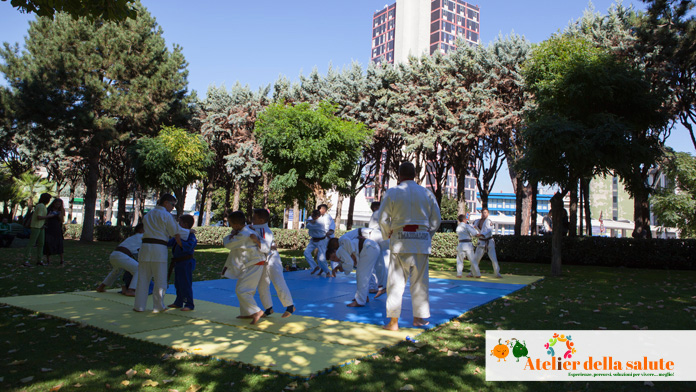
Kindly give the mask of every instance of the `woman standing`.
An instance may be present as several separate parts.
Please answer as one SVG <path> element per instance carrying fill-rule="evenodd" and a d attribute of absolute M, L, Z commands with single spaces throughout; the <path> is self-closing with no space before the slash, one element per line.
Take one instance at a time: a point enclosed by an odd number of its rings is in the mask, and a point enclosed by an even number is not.
<path fill-rule="evenodd" d="M 55 216 L 55 219 L 47 219 L 45 225 L 45 242 L 43 250 L 46 257 L 46 264 L 50 264 L 50 255 L 60 255 L 60 265 L 64 264 L 63 254 L 64 252 L 64 243 L 63 232 L 65 216 L 65 211 L 63 207 L 63 201 L 59 198 L 55 198 L 52 203 L 47 207 L 47 216 Z"/>

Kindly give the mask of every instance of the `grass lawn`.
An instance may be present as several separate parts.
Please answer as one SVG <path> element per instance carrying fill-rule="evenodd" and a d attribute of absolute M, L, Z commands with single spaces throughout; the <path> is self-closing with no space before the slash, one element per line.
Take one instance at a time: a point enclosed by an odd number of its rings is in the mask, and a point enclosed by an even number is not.
<path fill-rule="evenodd" d="M 308 380 L 300 380 L 234 363 L 180 353 L 175 350 L 16 308 L 5 306 L 0 308 L 0 391 L 100 391 L 104 390 L 201 391 L 280 391 L 287 387 L 299 390 L 366 391 L 395 391 L 410 383 L 416 391 L 474 391 L 485 390 L 508 391 L 695 391 L 696 382 L 656 382 L 652 385 L 636 382 L 485 382 L 485 329 L 553 329 L 561 331 L 576 329 L 690 329 L 696 329 L 696 271 L 674 271 L 566 266 L 562 278 L 548 278 L 508 296 L 466 313 L 457 319 L 421 335 L 419 344 L 404 342 L 370 357 Z M 66 266 L 20 267 L 25 249 L 0 249 L 5 268 L 0 274 L 0 296 L 59 293 L 94 289 L 109 271 L 108 255 L 117 244 L 66 242 Z M 197 251 L 197 266 L 193 280 L 217 279 L 227 253 L 225 249 L 202 245 Z M 525 275 L 548 275 L 551 266 L 531 264 L 501 264 L 502 272 Z M 454 270 L 454 259 L 431 259 L 431 269 Z M 306 266 L 300 251 L 284 251 L 284 263 L 295 255 L 300 266 Z M 490 273 L 490 263 L 483 261 L 484 273 Z M 130 378 L 125 374 L 131 369 L 138 372 Z M 159 383 L 153 387 L 147 387 L 149 380 Z"/>

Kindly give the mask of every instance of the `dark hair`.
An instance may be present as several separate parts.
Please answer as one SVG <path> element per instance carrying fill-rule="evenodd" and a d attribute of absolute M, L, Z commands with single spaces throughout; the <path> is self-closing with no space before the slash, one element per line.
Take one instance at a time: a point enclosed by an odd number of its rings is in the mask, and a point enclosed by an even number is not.
<path fill-rule="evenodd" d="M 313 210 L 310 216 L 312 217 L 316 216 L 320 216 L 321 215 L 321 211 L 320 213 L 319 209 L 314 209 L 316 210 Z"/>
<path fill-rule="evenodd" d="M 51 197 L 52 196 L 48 193 L 42 193 L 39 198 L 38 203 L 41 204 L 46 204 L 50 201 Z"/>
<path fill-rule="evenodd" d="M 191 215 L 186 214 L 179 217 L 179 221 L 181 226 L 188 229 L 192 228 L 194 224 L 194 217 Z"/>
<path fill-rule="evenodd" d="M 465 220 L 466 216 L 465 214 L 459 214 L 457 218 L 459 222 L 463 222 Z"/>
<path fill-rule="evenodd" d="M 253 210 L 253 214 L 261 219 L 265 222 L 268 222 L 270 218 L 270 214 L 268 210 L 266 209 L 259 208 Z"/>
<path fill-rule="evenodd" d="M 402 162 L 399 167 L 398 169 L 398 173 L 400 177 L 406 180 L 412 180 L 414 179 L 416 174 L 415 171 L 415 166 L 410 162 Z"/>
<path fill-rule="evenodd" d="M 327 248 L 325 255 L 326 260 L 329 260 L 331 256 L 337 252 L 337 248 Z"/>
<path fill-rule="evenodd" d="M 57 211 L 58 210 L 56 206 L 57 202 L 61 204 L 61 209 L 63 209 L 63 203 L 62 199 L 58 198 L 54 198 L 54 199 L 47 208 L 53 211 Z"/>
<path fill-rule="evenodd" d="M 373 201 L 370 206 L 370 209 L 374 211 L 379 209 L 381 204 L 379 201 Z"/>
<path fill-rule="evenodd" d="M 328 208 L 329 209 L 327 204 L 320 204 L 319 206 L 318 204 L 317 210 L 320 210 L 322 207 L 327 209 L 328 212 Z"/>
<path fill-rule="evenodd" d="M 326 256 L 325 254 L 326 259 L 329 259 L 332 254 L 336 253 L 336 252 L 339 247 L 339 239 L 337 238 L 330 238 L 327 245 Z"/>
<path fill-rule="evenodd" d="M 235 211 L 230 213 L 228 217 L 228 221 L 230 225 L 234 224 L 245 225 L 246 223 L 246 219 L 245 214 L 241 211 Z"/>
<path fill-rule="evenodd" d="M 144 227 L 143 223 L 138 223 L 134 228 L 134 232 L 143 231 L 144 231 Z"/>
<path fill-rule="evenodd" d="M 485 211 L 489 211 L 490 210 L 486 207 L 482 207 L 481 210 L 482 213 L 485 209 Z"/>
<path fill-rule="evenodd" d="M 159 199 L 157 203 L 157 205 L 162 205 L 166 202 L 171 202 L 175 204 L 177 201 L 177 200 L 173 195 L 169 194 L 163 194 Z"/>

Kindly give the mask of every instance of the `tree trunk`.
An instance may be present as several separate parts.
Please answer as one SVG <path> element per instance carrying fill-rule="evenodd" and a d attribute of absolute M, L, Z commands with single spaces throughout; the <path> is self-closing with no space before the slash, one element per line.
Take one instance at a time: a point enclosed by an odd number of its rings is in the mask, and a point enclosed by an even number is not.
<path fill-rule="evenodd" d="M 553 227 L 552 236 L 552 259 L 551 270 L 552 276 L 560 276 L 562 269 L 562 230 L 558 229 L 563 226 L 563 221 L 562 217 L 563 215 L 560 211 L 564 208 L 563 203 L 563 196 L 558 191 L 551 199 L 552 223 Z"/>
<path fill-rule="evenodd" d="M 572 186 L 570 190 L 569 220 L 569 237 L 573 237 L 577 236 L 577 225 L 578 191 L 577 181 L 575 181 Z"/>
<path fill-rule="evenodd" d="M 204 225 L 204 221 L 205 209 L 207 202 L 209 191 L 208 186 L 209 182 L 205 180 L 201 182 L 200 201 L 198 211 L 199 209 L 199 215 L 197 220 L 197 224 L 199 227 Z"/>
<path fill-rule="evenodd" d="M 634 201 L 634 219 L 635 223 L 632 235 L 633 238 L 642 239 L 649 239 L 653 237 L 650 229 L 649 210 L 648 192 L 644 191 L 642 192 L 637 192 L 633 195 Z"/>
<path fill-rule="evenodd" d="M 113 203 L 113 196 L 111 192 L 107 192 L 106 204 L 105 217 L 105 222 L 110 221 L 112 221 L 111 220 L 113 216 L 113 207 L 112 209 Z"/>
<path fill-rule="evenodd" d="M 579 194 L 579 236 L 583 236 L 584 234 L 584 227 L 585 223 L 584 214 L 584 202 L 585 198 L 584 193 L 584 183 L 583 179 L 580 179 Z"/>
<path fill-rule="evenodd" d="M 356 197 L 355 195 L 350 195 L 349 200 L 348 215 L 347 219 L 346 230 L 348 231 L 352 230 L 353 222 L 353 217 L 355 205 Z"/>
<path fill-rule="evenodd" d="M 532 236 L 537 236 L 538 232 L 537 212 L 538 208 L 537 204 L 538 204 L 537 198 L 538 190 L 538 184 L 539 183 L 535 182 L 531 184 L 531 207 L 530 211 L 531 217 L 531 225 L 530 232 Z"/>
<path fill-rule="evenodd" d="M 74 185 L 71 183 L 70 187 L 69 206 L 69 214 L 68 221 L 72 223 L 74 210 L 75 188 Z"/>
<path fill-rule="evenodd" d="M 228 185 L 225 189 L 224 209 L 224 215 L 226 216 L 230 211 L 230 201 L 231 189 Z"/>
<path fill-rule="evenodd" d="M 293 203 L 293 229 L 298 230 L 300 225 L 300 219 L 299 202 L 296 198 Z"/>
<path fill-rule="evenodd" d="M 118 194 L 117 195 L 118 199 L 117 218 L 117 226 L 123 226 L 128 224 L 128 218 L 126 210 L 127 197 L 128 193 L 128 189 L 124 187 L 119 187 L 117 190 Z"/>
<path fill-rule="evenodd" d="M 184 213 L 186 194 L 187 196 L 187 187 L 185 186 L 180 188 L 176 188 L 174 191 L 175 196 L 177 200 L 176 206 L 175 206 L 177 214 L 177 217 L 181 217 Z"/>
<path fill-rule="evenodd" d="M 238 211 L 240 208 L 241 189 L 241 185 L 239 181 L 238 180 L 237 182 L 235 182 L 234 194 L 233 205 L 232 207 L 233 211 Z"/>
<path fill-rule="evenodd" d="M 586 179 L 583 184 L 584 206 L 585 214 L 585 218 L 587 230 L 587 236 L 593 236 L 592 229 L 591 215 L 590 194 L 590 185 L 591 179 Z"/>
<path fill-rule="evenodd" d="M 265 171 L 263 174 L 263 207 L 264 209 L 268 209 L 269 192 L 270 192 L 269 185 L 269 177 L 268 175 Z"/>
<path fill-rule="evenodd" d="M 93 238 L 94 222 L 95 215 L 97 194 L 99 175 L 99 156 L 97 153 L 87 159 L 87 174 L 85 184 L 86 189 L 83 210 L 83 222 L 82 231 L 80 239 L 81 242 L 92 242 Z"/>
<path fill-rule="evenodd" d="M 341 221 L 342 217 L 342 206 L 344 199 L 344 195 L 339 193 L 337 201 L 335 221 L 337 226 L 337 229 L 340 228 Z"/>
<path fill-rule="evenodd" d="M 380 173 L 382 169 L 382 164 L 381 159 L 382 155 L 380 151 L 379 158 L 374 160 L 375 169 L 375 176 L 373 181 L 374 187 L 373 191 L 374 201 L 380 201 L 381 189 L 381 178 Z"/>
<path fill-rule="evenodd" d="M 205 209 L 205 214 L 204 225 L 209 227 L 211 218 L 212 210 L 212 201 L 213 197 L 212 192 L 212 186 L 209 185 L 210 189 L 208 191 L 209 195 L 206 200 Z"/>
<path fill-rule="evenodd" d="M 520 226 L 521 235 L 529 236 L 530 230 L 531 215 L 532 205 L 532 194 L 531 185 L 528 184 L 521 187 L 523 192 L 521 222 L 521 228 Z"/>
<path fill-rule="evenodd" d="M 286 206 L 284 210 L 283 219 L 283 226 L 281 226 L 285 229 L 289 229 L 288 223 L 289 219 L 289 206 Z"/>
<path fill-rule="evenodd" d="M 522 232 L 522 225 L 523 219 L 522 212 L 523 208 L 524 190 L 524 186 L 522 180 L 519 178 L 515 178 L 513 183 L 516 197 L 515 219 L 514 230 L 514 235 L 520 236 Z"/>
<path fill-rule="evenodd" d="M 249 183 L 249 185 L 247 188 L 246 207 L 246 213 L 250 220 L 253 213 L 253 202 L 255 190 L 256 186 L 252 183 Z"/>

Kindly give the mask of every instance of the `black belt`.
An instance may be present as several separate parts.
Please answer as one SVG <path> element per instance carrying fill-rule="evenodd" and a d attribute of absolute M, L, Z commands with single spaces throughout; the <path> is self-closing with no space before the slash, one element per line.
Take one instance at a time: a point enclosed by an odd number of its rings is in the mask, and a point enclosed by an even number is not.
<path fill-rule="evenodd" d="M 130 251 L 130 250 L 124 247 L 120 246 L 119 246 L 114 250 L 117 251 L 118 251 L 132 258 L 134 258 L 133 254 Z"/>
<path fill-rule="evenodd" d="M 153 244 L 157 244 L 161 245 L 168 246 L 168 241 L 152 238 L 143 238 L 142 242 L 144 243 Z"/>
<path fill-rule="evenodd" d="M 185 255 L 178 257 L 172 257 L 171 261 L 175 263 L 175 262 L 179 262 L 191 259 L 194 259 L 193 254 L 189 254 L 191 255 Z"/>
<path fill-rule="evenodd" d="M 326 238 L 326 236 L 324 237 L 312 237 L 312 241 L 317 242 L 318 242 Z"/>
<path fill-rule="evenodd" d="M 470 239 L 465 239 L 463 240 L 459 240 L 459 243 L 469 243 L 473 241 Z"/>

